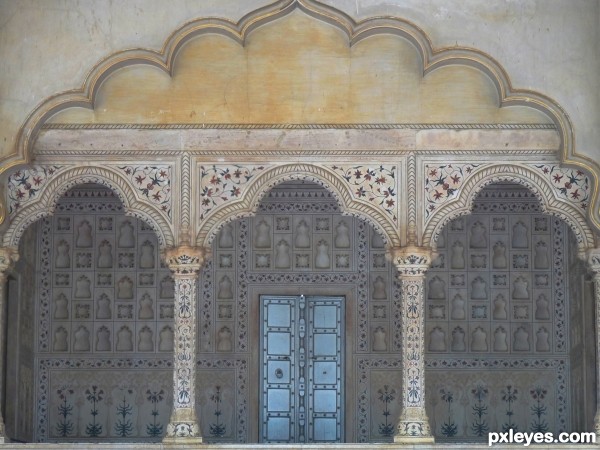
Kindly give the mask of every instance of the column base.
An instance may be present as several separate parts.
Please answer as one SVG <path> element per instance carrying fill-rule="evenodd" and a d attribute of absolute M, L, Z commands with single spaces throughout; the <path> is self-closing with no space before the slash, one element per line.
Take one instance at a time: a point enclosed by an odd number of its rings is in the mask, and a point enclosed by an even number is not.
<path fill-rule="evenodd" d="M 174 411 L 168 424 L 165 437 L 163 439 L 163 443 L 167 444 L 171 443 L 202 444 L 203 440 L 201 435 L 199 426 L 194 409 L 182 408 Z"/>
<path fill-rule="evenodd" d="M 394 437 L 394 443 L 411 444 L 433 444 L 435 440 L 431 432 L 428 419 L 424 408 L 419 407 L 417 408 L 407 408 L 407 410 L 402 413 L 396 429 L 396 433 Z"/>
<path fill-rule="evenodd" d="M 2 415 L 0 415 L 0 444 L 10 442 L 10 439 L 7 438 L 5 432 L 5 426 Z"/>

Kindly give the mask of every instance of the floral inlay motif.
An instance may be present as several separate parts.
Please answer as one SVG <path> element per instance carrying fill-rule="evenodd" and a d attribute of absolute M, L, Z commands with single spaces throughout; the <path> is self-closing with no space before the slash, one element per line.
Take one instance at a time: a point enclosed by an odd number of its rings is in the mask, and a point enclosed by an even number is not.
<path fill-rule="evenodd" d="M 7 186 L 7 192 L 9 201 L 8 206 L 9 214 L 12 215 L 20 208 L 30 201 L 36 199 L 38 193 L 42 188 L 63 166 L 52 165 L 54 166 L 36 166 L 28 168 L 24 168 L 17 171 L 8 177 Z"/>
<path fill-rule="evenodd" d="M 590 185 L 589 177 L 584 171 L 570 168 L 561 168 L 559 165 L 533 164 L 531 166 L 536 168 L 546 179 L 548 179 L 558 195 L 558 197 L 578 206 L 585 211 L 589 205 Z"/>
<path fill-rule="evenodd" d="M 266 166 L 244 166 L 235 165 L 220 166 L 216 165 L 208 166 L 200 166 L 200 193 L 201 197 L 200 208 L 200 219 L 202 220 L 206 218 L 210 211 L 230 200 L 239 198 L 243 191 L 242 187 L 255 177 L 258 174 L 266 168 Z"/>
<path fill-rule="evenodd" d="M 153 204 L 157 205 L 170 219 L 172 206 L 171 201 L 171 167 L 167 166 L 119 166 L 118 168 L 125 174 L 139 193 Z"/>
<path fill-rule="evenodd" d="M 397 205 L 398 201 L 396 175 L 396 166 L 366 166 L 362 165 L 354 166 L 342 166 L 334 165 L 331 168 L 340 174 L 352 188 L 352 193 L 355 198 L 367 201 L 382 208 L 392 219 L 394 223 L 397 223 Z"/>
<path fill-rule="evenodd" d="M 476 168 L 482 166 L 482 164 L 453 164 L 433 165 L 429 164 L 425 166 L 425 198 L 426 202 L 425 209 L 425 218 L 428 219 L 432 212 L 448 201 L 453 199 L 458 195 L 458 191 L 464 182 L 472 173 Z"/>

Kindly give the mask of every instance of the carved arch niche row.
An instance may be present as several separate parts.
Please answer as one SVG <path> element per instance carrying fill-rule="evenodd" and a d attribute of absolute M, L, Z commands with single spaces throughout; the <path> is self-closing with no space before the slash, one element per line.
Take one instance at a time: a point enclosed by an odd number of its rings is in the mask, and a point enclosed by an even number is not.
<path fill-rule="evenodd" d="M 427 410 L 434 435 L 441 440 L 487 439 L 487 432 L 513 427 L 519 430 L 568 431 L 579 425 L 571 422 L 570 399 L 576 390 L 592 393 L 592 385 L 571 385 L 571 371 L 577 370 L 578 358 L 570 358 L 572 348 L 571 339 L 581 340 L 582 328 L 579 317 L 569 318 L 573 300 L 569 290 L 571 261 L 577 258 L 578 248 L 575 234 L 563 220 L 545 212 L 536 195 L 522 185 L 504 182 L 491 184 L 480 190 L 472 203 L 470 214 L 458 216 L 446 223 L 437 238 L 437 254 L 427 274 L 425 301 L 425 327 Z"/>
<path fill-rule="evenodd" d="M 8 360 L 8 372 L 28 378 L 35 391 L 20 385 L 6 400 L 28 407 L 12 411 L 16 417 L 7 417 L 7 423 L 18 424 L 8 435 L 30 441 L 52 441 L 123 438 L 157 440 L 161 438 L 170 414 L 172 401 L 172 367 L 174 332 L 174 280 L 160 258 L 161 238 L 147 222 L 128 214 L 117 192 L 97 183 L 76 184 L 64 192 L 52 207 L 52 213 L 29 225 L 21 239 L 21 256 L 24 260 L 16 269 L 20 285 L 31 287 L 30 307 L 26 308 L 9 301 L 9 314 L 15 314 L 14 308 L 21 308 L 17 323 L 9 325 L 26 340 Z M 117 403 L 127 411 L 125 421 L 132 427 L 118 428 Z"/>

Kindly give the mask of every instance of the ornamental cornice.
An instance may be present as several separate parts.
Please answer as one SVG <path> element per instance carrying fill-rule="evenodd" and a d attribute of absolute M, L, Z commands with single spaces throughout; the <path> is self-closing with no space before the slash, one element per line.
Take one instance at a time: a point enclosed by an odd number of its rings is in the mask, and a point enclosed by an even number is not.
<path fill-rule="evenodd" d="M 175 276 L 180 275 L 197 275 L 202 268 L 205 262 L 211 256 L 211 251 L 209 248 L 199 247 L 192 247 L 187 245 L 185 246 L 173 247 L 163 250 L 162 255 L 164 261 L 167 266 Z"/>
<path fill-rule="evenodd" d="M 385 157 L 404 156 L 415 152 L 414 150 L 398 149 L 389 150 L 377 149 L 367 149 L 363 148 L 355 150 L 349 149 L 313 149 L 291 150 L 275 149 L 271 150 L 229 149 L 217 150 L 208 148 L 199 150 L 144 150 L 144 157 L 174 157 L 185 155 L 201 157 L 203 161 L 214 161 L 214 157 L 229 157 L 237 161 L 241 157 L 266 157 L 273 158 L 294 156 L 299 157 L 319 157 L 324 158 L 352 156 L 362 159 L 366 158 L 370 160 L 374 157 Z M 50 163 L 56 161 L 58 156 L 61 161 L 82 158 L 88 159 L 94 157 L 116 157 L 129 158 L 140 151 L 133 149 L 125 150 L 109 149 L 87 150 L 67 150 L 50 149 L 41 151 L 36 154 L 37 162 Z M 486 150 L 483 154 L 488 155 L 510 156 L 535 158 L 536 162 L 540 158 L 554 160 L 556 156 L 556 149 L 524 149 L 508 150 L 504 149 Z M 478 157 L 482 155 L 482 151 L 460 150 L 418 150 L 418 156 L 461 156 Z"/>
<path fill-rule="evenodd" d="M 439 129 L 468 130 L 476 129 L 497 130 L 520 130 L 524 129 L 539 130 L 556 130 L 556 125 L 549 123 L 526 123 L 522 124 L 514 123 L 351 123 L 313 124 L 248 124 L 222 123 L 206 124 L 192 123 L 170 124 L 140 123 L 46 123 L 40 129 L 45 130 L 118 130 L 122 129 L 149 130 L 165 129 L 170 130 L 182 130 L 199 129 L 203 130 L 218 129 L 234 130 L 238 129 L 245 130 L 259 130 L 282 129 L 286 130 L 311 129 L 335 129 L 344 130 L 349 129 L 372 130 L 403 129 L 418 130 Z"/>
<path fill-rule="evenodd" d="M 241 154 L 248 152 L 270 153 L 279 152 L 301 155 L 307 152 L 326 155 L 330 152 L 401 152 L 412 151 L 423 152 L 438 151 L 482 153 L 490 151 L 550 151 L 556 156 L 560 145 L 556 130 L 540 125 L 517 124 L 505 129 L 504 124 L 498 124 L 498 128 L 482 127 L 488 124 L 453 124 L 446 128 L 425 124 L 420 128 L 410 128 L 409 124 L 392 123 L 384 125 L 373 124 L 373 126 L 350 124 L 327 125 L 309 124 L 300 127 L 286 128 L 275 125 L 246 128 L 221 124 L 225 127 L 146 128 L 144 123 L 141 128 L 56 128 L 41 130 L 34 148 L 36 156 L 65 154 L 63 152 L 79 152 L 92 155 L 100 151 L 110 151 L 123 153 L 128 156 L 133 152 L 146 154 L 156 151 L 166 151 L 205 152 L 215 154 L 232 151 Z"/>

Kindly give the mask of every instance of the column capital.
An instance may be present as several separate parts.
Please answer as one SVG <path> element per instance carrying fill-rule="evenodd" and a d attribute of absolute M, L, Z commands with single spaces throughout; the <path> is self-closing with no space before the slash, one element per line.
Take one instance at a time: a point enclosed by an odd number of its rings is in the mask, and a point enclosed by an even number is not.
<path fill-rule="evenodd" d="M 211 251 L 209 248 L 201 247 L 195 247 L 185 245 L 181 246 L 168 248 L 162 251 L 162 256 L 165 263 L 174 275 L 183 275 L 198 274 L 205 262 L 209 258 Z"/>
<path fill-rule="evenodd" d="M 400 276 L 424 276 L 430 266 L 433 255 L 432 249 L 428 247 L 406 246 L 404 247 L 395 247 L 390 249 L 388 253 L 397 269 Z"/>
<path fill-rule="evenodd" d="M 17 262 L 19 258 L 18 249 L 15 247 L 0 247 L 0 276 L 4 276 L 8 270 L 12 267 L 13 264 Z"/>
<path fill-rule="evenodd" d="M 600 248 L 594 248 L 587 251 L 587 261 L 590 269 L 593 274 L 594 278 L 600 278 Z"/>

